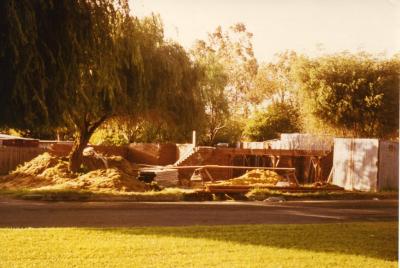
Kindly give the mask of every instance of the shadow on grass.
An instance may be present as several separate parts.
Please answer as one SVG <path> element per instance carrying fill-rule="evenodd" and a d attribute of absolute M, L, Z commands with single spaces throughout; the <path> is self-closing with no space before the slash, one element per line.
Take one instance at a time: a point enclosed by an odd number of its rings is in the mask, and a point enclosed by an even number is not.
<path fill-rule="evenodd" d="M 398 222 L 380 222 L 376 223 L 315 224 L 293 225 L 251 225 L 229 226 L 201 226 L 179 227 L 158 227 L 103 229 L 96 229 L 97 231 L 106 232 L 111 232 L 126 235 L 149 235 L 161 237 L 206 239 L 244 244 L 279 248 L 304 250 L 312 252 L 319 252 L 336 253 L 348 255 L 357 255 L 391 261 L 396 261 L 398 258 Z"/>

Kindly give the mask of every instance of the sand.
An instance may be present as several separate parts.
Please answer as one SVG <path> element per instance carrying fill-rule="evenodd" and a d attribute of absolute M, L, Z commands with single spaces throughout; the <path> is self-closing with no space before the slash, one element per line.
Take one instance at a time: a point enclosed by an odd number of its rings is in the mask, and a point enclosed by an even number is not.
<path fill-rule="evenodd" d="M 8 175 L 0 177 L 0 189 L 19 189 L 42 190 L 83 190 L 95 192 L 142 192 L 148 190 L 148 186 L 137 179 L 138 170 L 136 166 L 120 156 L 110 156 L 112 157 L 101 156 L 107 161 L 107 167 L 105 166 L 104 161 L 96 157 L 90 156 L 84 156 L 83 161 L 83 173 L 72 174 L 68 172 L 68 158 L 62 157 L 46 152 L 18 167 Z"/>
<path fill-rule="evenodd" d="M 239 177 L 219 182 L 218 185 L 253 185 L 251 186 L 260 185 L 274 185 L 279 181 L 286 181 L 288 180 L 284 178 L 276 173 L 276 172 L 268 170 L 262 170 L 256 169 L 247 172 L 243 175 Z"/>

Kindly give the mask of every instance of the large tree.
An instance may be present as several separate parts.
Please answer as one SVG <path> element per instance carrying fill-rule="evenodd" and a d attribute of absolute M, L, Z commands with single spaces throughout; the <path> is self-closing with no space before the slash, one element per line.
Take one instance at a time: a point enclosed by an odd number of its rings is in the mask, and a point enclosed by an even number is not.
<path fill-rule="evenodd" d="M 297 81 L 302 94 L 302 107 L 305 114 L 317 120 L 320 127 L 333 129 L 342 134 L 360 137 L 376 137 L 397 136 L 399 124 L 399 71 L 400 63 L 398 59 L 394 58 L 390 60 L 374 57 L 365 53 L 352 54 L 346 53 L 333 54 L 314 59 L 304 58 L 298 62 L 296 69 Z M 304 122 L 306 127 L 311 124 Z"/>
<path fill-rule="evenodd" d="M 255 94 L 251 91 L 255 90 L 254 80 L 257 73 L 258 64 L 254 54 L 252 42 L 253 34 L 247 30 L 246 26 L 242 23 L 236 23 L 224 31 L 221 26 L 217 27 L 214 32 L 210 33 L 206 41 L 202 40 L 197 42 L 196 47 L 208 53 L 213 53 L 225 70 L 228 79 L 226 89 L 226 94 L 230 103 L 230 109 L 233 114 L 247 115 L 249 110 L 249 105 L 258 101 L 251 97 Z"/>
<path fill-rule="evenodd" d="M 222 129 L 226 127 L 230 115 L 229 108 L 229 100 L 226 92 L 226 88 L 228 81 L 228 76 L 223 64 L 220 63 L 219 60 L 213 51 L 203 45 L 202 42 L 197 42 L 192 50 L 192 54 L 201 69 L 202 73 L 200 87 L 201 85 L 201 94 L 205 109 L 206 117 L 205 115 L 204 130 L 204 135 L 203 142 L 209 145 L 213 145 L 218 134 Z"/>
<path fill-rule="evenodd" d="M 4 97 L 1 109 L 2 117 L 0 123 L 8 127 L 24 128 L 53 127 L 65 125 L 74 126 L 77 134 L 70 158 L 70 169 L 75 172 L 79 168 L 82 151 L 94 130 L 112 113 L 123 106 L 125 100 L 122 95 L 128 96 L 128 88 L 122 86 L 118 74 L 121 56 L 116 45 L 122 37 L 128 39 L 129 32 L 124 32 L 125 24 L 129 23 L 126 5 L 117 6 L 112 0 L 94 1 L 96 0 L 74 1 L 22 1 L 8 0 L 2 2 L 2 11 L 1 26 L 3 34 L 0 57 L 5 74 L 2 78 L 1 91 Z"/>
<path fill-rule="evenodd" d="M 30 128 L 43 126 L 54 127 L 67 125 L 75 127 L 76 137 L 70 156 L 70 170 L 74 172 L 79 169 L 83 150 L 95 130 L 108 118 L 118 115 L 144 113 L 149 111 L 170 117 L 181 115 L 186 121 L 190 121 L 196 96 L 196 72 L 185 52 L 179 45 L 164 43 L 162 26 L 158 18 L 153 17 L 140 21 L 129 16 L 127 1 L 101 0 L 80 0 L 26 1 L 6 0 L 1 2 L 0 28 L 2 36 L 0 50 L 0 61 L 3 75 L 0 80 L 0 91 L 3 96 L 0 111 L 0 123 L 2 127 Z M 180 100 L 182 105 L 176 107 L 172 101 Z"/>

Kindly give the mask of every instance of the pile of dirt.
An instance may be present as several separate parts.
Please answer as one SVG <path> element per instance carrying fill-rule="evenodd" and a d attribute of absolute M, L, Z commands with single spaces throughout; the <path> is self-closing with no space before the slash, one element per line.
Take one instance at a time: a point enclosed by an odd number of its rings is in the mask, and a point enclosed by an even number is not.
<path fill-rule="evenodd" d="M 276 173 L 276 172 L 268 170 L 262 170 L 256 169 L 247 172 L 243 175 L 239 177 L 220 182 L 219 181 L 218 185 L 250 185 L 254 186 L 259 185 L 274 185 L 279 181 L 286 181 L 286 179 Z"/>
<path fill-rule="evenodd" d="M 0 177 L 0 189 L 21 189 L 44 190 L 84 190 L 96 192 L 141 192 L 148 190 L 148 186 L 137 179 L 138 171 L 137 167 L 122 157 L 118 156 L 102 156 L 101 158 L 90 156 L 84 156 L 83 161 L 84 172 L 77 174 L 72 174 L 68 172 L 68 162 L 66 157 L 61 157 L 48 153 L 43 153 L 30 161 L 19 167 L 10 174 L 6 176 Z"/>

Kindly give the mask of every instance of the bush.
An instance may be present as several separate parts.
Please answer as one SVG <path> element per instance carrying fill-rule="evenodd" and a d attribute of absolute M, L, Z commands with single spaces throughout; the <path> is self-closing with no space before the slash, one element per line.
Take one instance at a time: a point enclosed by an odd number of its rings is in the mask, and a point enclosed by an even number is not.
<path fill-rule="evenodd" d="M 300 131 L 300 123 L 299 114 L 296 108 L 290 104 L 280 103 L 274 103 L 269 106 L 265 111 L 260 112 L 256 112 L 254 116 L 248 122 L 244 130 L 244 134 L 249 140 L 254 141 L 263 141 L 271 139 L 278 138 L 280 133 L 289 133 L 296 132 Z"/>

